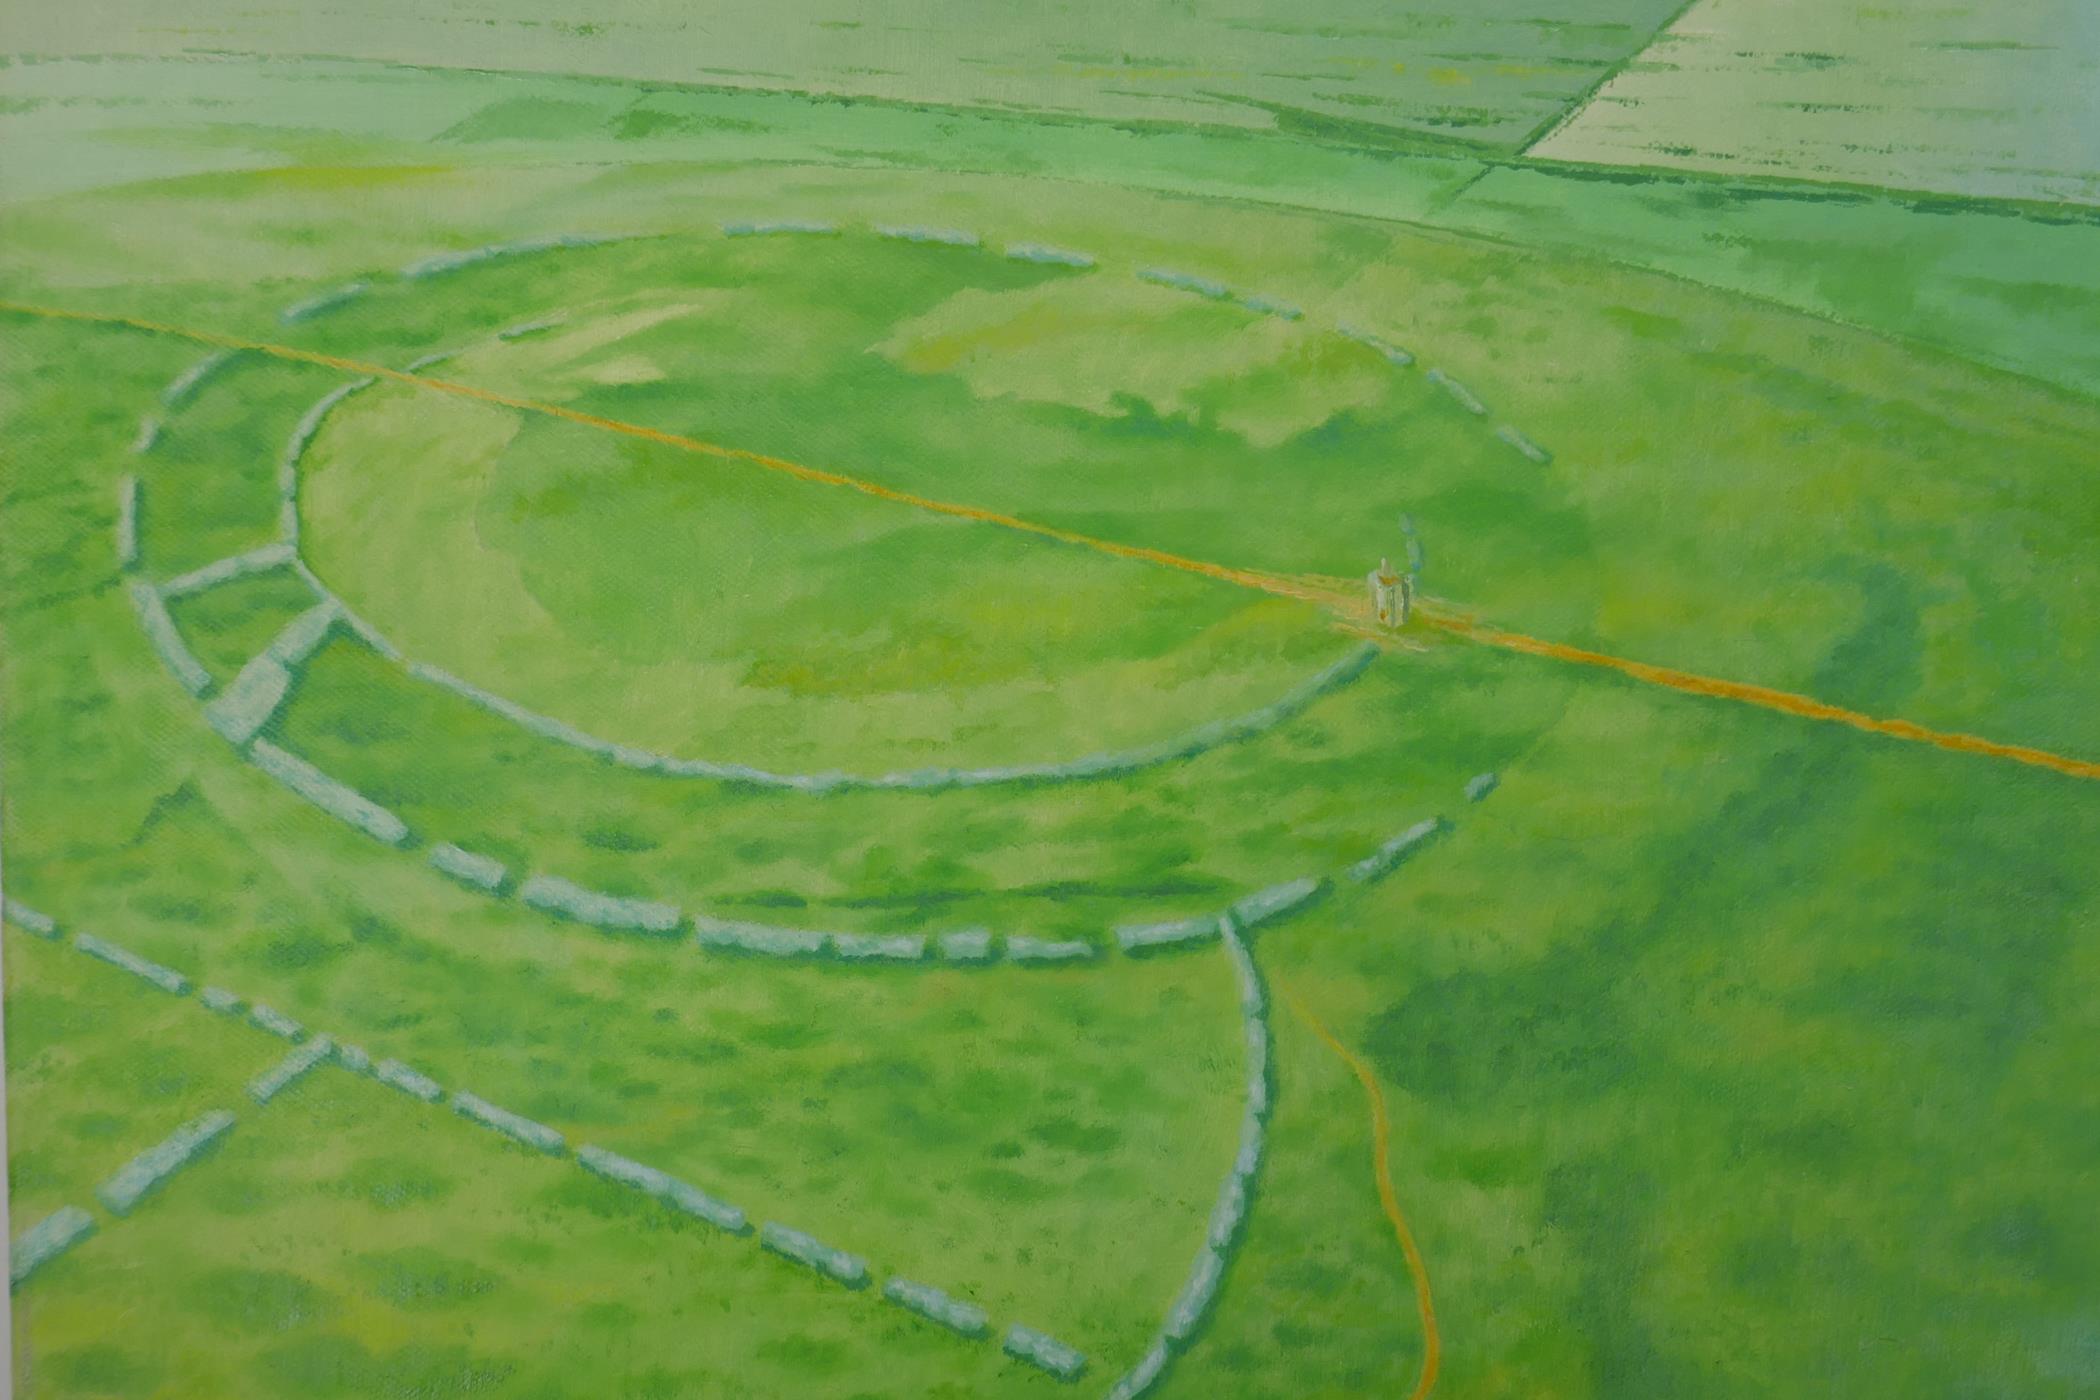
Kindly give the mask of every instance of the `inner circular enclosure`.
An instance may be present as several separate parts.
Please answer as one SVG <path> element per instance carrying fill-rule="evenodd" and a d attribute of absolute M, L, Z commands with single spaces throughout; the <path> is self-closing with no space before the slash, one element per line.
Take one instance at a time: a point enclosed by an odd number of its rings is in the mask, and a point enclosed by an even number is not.
<path fill-rule="evenodd" d="M 408 654 L 604 738 L 661 752 L 803 769 L 1051 761 L 1152 742 L 1275 701 L 1347 649 L 1312 610 L 1187 574 L 899 505 L 720 458 L 414 386 L 381 384 L 333 413 L 301 467 L 302 548 L 317 573 Z M 1319 328 L 1111 273 L 963 248 L 864 234 L 663 241 L 586 249 L 402 287 L 398 309 L 419 321 L 490 330 L 433 374 L 1112 538 L 1268 569 L 1349 571 L 1390 526 L 1396 450 L 1472 455 L 1478 446 L 1407 390 L 1377 355 Z"/>

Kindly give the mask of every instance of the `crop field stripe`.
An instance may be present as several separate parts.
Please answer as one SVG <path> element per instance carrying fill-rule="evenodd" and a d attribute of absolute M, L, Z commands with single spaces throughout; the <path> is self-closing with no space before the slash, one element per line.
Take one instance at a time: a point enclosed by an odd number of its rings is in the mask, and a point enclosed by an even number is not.
<path fill-rule="evenodd" d="M 1433 1389 L 1440 1369 L 1441 1342 L 1426 1265 L 1399 1205 L 1390 1170 L 1390 1121 L 1383 1094 L 1370 1067 L 1334 1035 L 1294 990 L 1279 982 L 1279 990 L 1295 1015 L 1348 1066 L 1361 1085 L 1370 1106 L 1374 1167 L 1381 1207 L 1403 1252 L 1413 1284 L 1424 1335 L 1424 1355 L 1412 1400 L 1424 1400 Z"/>
<path fill-rule="evenodd" d="M 1334 584 L 1236 567 L 1104 539 L 983 508 L 930 498 L 850 475 L 518 396 L 316 351 L 114 314 L 0 300 L 0 311 L 47 319 L 138 330 L 381 378 L 553 418 L 702 455 L 744 462 L 810 482 L 844 487 L 881 500 L 1088 548 L 1111 556 L 1156 564 L 1277 596 L 1329 606 L 1338 605 L 1344 596 Z M 1682 671 L 1511 632 L 1424 609 L 1425 622 L 1447 633 L 1496 648 L 1613 670 L 1640 681 L 1693 694 L 1750 704 L 1804 718 L 1840 723 L 1872 733 L 1949 750 L 2009 760 L 2088 780 L 2100 780 L 2100 763 L 1962 733 L 1934 730 L 1907 720 L 1879 718 L 1786 691 Z"/>

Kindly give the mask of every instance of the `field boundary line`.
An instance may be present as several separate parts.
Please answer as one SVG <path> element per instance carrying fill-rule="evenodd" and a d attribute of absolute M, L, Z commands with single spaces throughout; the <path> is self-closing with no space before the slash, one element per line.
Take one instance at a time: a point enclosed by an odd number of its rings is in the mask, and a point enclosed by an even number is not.
<path fill-rule="evenodd" d="M 1666 39 L 1677 25 L 1704 0 L 1683 0 L 1664 22 L 1652 30 L 1640 46 L 1608 66 L 1559 111 L 1524 136 L 1517 144 L 1510 165 L 1520 167 L 1527 163 L 1552 162 L 1553 157 L 1532 155 L 1533 150 L 1574 122 L 1583 111 L 1595 101 L 1605 88 Z M 1488 165 L 1489 171 L 1499 167 Z"/>

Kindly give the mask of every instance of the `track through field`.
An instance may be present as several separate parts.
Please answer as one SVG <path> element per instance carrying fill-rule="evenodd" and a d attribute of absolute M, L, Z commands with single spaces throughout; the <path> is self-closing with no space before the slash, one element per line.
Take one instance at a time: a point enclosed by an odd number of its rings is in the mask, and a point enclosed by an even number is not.
<path fill-rule="evenodd" d="M 1320 605 L 1337 613 L 1343 630 L 1396 643 L 1401 639 L 1368 628 L 1368 609 L 1347 581 L 1253 570 L 1093 536 L 980 507 L 928 497 L 855 476 L 516 395 L 318 351 L 115 314 L 0 300 L 0 312 L 51 320 L 140 331 L 393 381 L 559 420 L 708 457 L 745 463 L 811 483 L 842 487 L 884 501 L 1086 548 L 1109 556 L 1154 564 L 1273 595 Z M 1959 732 L 1937 730 L 1904 719 L 1874 716 L 1775 688 L 1684 671 L 1495 628 L 1431 602 L 1419 611 L 1424 624 L 1438 632 L 1493 648 L 1609 670 L 1650 685 L 1750 705 L 1801 718 L 1841 724 L 1881 736 L 2038 767 L 2076 778 L 2100 781 L 2100 763 Z"/>
<path fill-rule="evenodd" d="M 1381 1209 L 1391 1225 L 1411 1276 L 1424 1338 L 1424 1354 L 1411 1400 L 1423 1400 L 1432 1392 L 1440 1370 L 1441 1342 L 1426 1265 L 1399 1205 L 1390 1170 L 1390 1121 L 1383 1094 L 1372 1069 L 1329 1029 L 1293 989 L 1278 985 L 1289 1008 L 1351 1071 L 1362 1087 L 1370 1108 L 1374 1168 Z"/>

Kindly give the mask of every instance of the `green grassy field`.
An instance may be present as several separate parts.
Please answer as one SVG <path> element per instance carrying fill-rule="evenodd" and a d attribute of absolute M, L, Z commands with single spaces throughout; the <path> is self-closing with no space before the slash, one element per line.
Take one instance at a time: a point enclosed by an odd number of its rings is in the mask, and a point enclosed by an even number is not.
<path fill-rule="evenodd" d="M 359 372 L 246 353 L 171 392 L 208 347 L 165 335 L 7 313 L 0 619 L 7 897 L 59 919 L 61 940 L 5 933 L 12 1234 L 73 1203 L 98 1229 L 15 1288 L 15 1391 L 26 1396 L 1104 1396 L 1155 1345 L 1243 1141 L 1249 1013 L 1220 948 L 1127 957 L 1118 926 L 1202 916 L 1302 875 L 1332 877 L 1425 818 L 1449 825 L 1384 880 L 1350 881 L 1251 939 L 1266 986 L 1263 1152 L 1217 1294 L 1148 1395 L 1407 1395 L 1427 1342 L 1409 1271 L 1380 1207 L 1363 1092 L 1286 1002 L 1298 996 L 1368 1060 L 1392 1114 L 1392 1178 L 1428 1267 L 1449 1397 L 2080 1396 L 2096 1385 L 2091 1039 L 2099 790 L 2072 777 L 1678 693 L 1416 627 L 1347 680 L 1245 733 L 1215 734 L 1347 659 L 1364 640 L 1325 607 L 404 381 L 336 401 L 296 457 L 299 574 L 281 566 L 171 600 L 169 617 L 219 696 L 328 589 L 385 643 L 336 627 L 258 732 L 401 820 L 382 841 L 319 811 L 225 740 L 152 650 L 129 593 L 280 538 L 282 462 L 306 415 Z M 912 99 L 878 102 L 289 59 L 46 61 L 0 69 L 9 157 L 0 191 L 0 296 L 265 340 L 426 375 L 1211 564 L 1349 582 L 1416 532 L 1438 604 L 1525 633 L 2088 759 L 2100 756 L 2091 542 L 2100 528 L 2094 226 L 2080 215 L 1569 169 L 1486 150 L 1556 115 L 1668 14 L 1612 5 L 1552 73 L 1468 88 L 1479 122 L 1425 117 L 1421 63 L 1338 13 L 1293 41 L 1406 67 L 1343 127 L 1277 113 L 1269 131 L 1168 124 L 1245 30 L 1181 19 L 1117 63 L 1160 70 L 1078 120 L 987 110 L 956 54 L 849 82 L 820 45 L 713 80 Z M 287 1044 L 64 946 L 81 929 L 545 1125 L 567 1146 L 541 1153 L 337 1063 L 262 1106 L 244 1088 Z M 520 897 L 535 873 L 692 915 L 854 936 L 995 935 L 989 966 L 728 955 L 677 928 L 592 928 Z M 867 1259 L 876 1286 L 850 1290 L 580 1167 L 581 1145 L 604 1146 Z M 223 1105 L 237 1127 L 127 1217 L 96 1204 L 94 1187 L 177 1124 Z M 1134 770 L 916 789 L 822 780 L 1066 761 L 1182 744 Z M 677 58 L 660 29 L 505 42 L 552 65 L 625 73 Z M 933 1284 L 987 1311 L 989 1338 L 957 1337 L 878 1296 L 892 1276 Z M 1486 70 L 1517 52 L 1500 8 L 1405 38 Z M 1086 1354 L 1074 1387 L 1000 1351 L 1018 1321 Z M 431 867 L 441 842 L 502 862 L 489 890 Z M 803 785 L 666 772 L 651 754 L 801 776 Z M 544 719 L 521 723 L 409 669 L 435 665 Z M 582 233 L 608 240 L 425 266 L 431 256 Z M 136 566 L 119 565 L 119 481 L 140 484 Z M 1021 937 L 1080 945 L 1064 967 L 1013 962 Z M 1052 107 L 1095 91 L 1053 64 L 1036 71 Z M 225 48 L 282 49 L 283 16 Z M 364 54 L 435 30 L 372 30 Z M 1241 84 L 1232 122 L 1274 94 Z"/>

